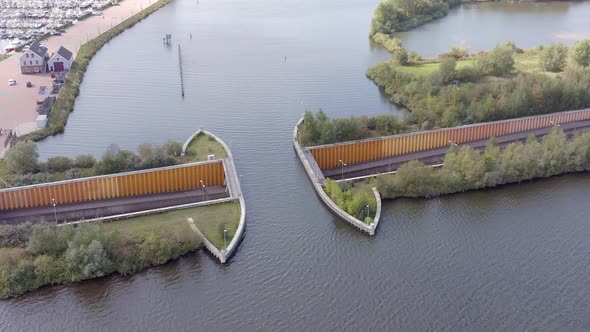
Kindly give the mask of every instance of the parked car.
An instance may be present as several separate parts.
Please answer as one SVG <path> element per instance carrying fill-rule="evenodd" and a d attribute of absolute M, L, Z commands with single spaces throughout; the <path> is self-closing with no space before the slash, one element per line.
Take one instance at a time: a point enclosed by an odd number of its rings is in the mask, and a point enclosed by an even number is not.
<path fill-rule="evenodd" d="M 29 81 L 27 81 L 26 86 L 27 87 L 29 88 L 33 86 L 31 82 Z"/>
<path fill-rule="evenodd" d="M 9 86 L 13 86 L 16 85 L 16 80 L 12 79 L 10 79 L 9 81 L 8 79 L 8 84 Z"/>
<path fill-rule="evenodd" d="M 66 30 L 64 29 L 60 29 L 59 32 L 62 33 L 66 33 Z"/>
<path fill-rule="evenodd" d="M 51 34 L 54 36 L 61 36 L 61 32 L 57 31 L 56 31 Z"/>

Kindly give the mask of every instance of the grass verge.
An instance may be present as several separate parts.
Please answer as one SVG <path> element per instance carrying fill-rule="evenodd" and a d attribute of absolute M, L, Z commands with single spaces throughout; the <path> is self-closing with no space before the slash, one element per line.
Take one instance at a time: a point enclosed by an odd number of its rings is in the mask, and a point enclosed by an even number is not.
<path fill-rule="evenodd" d="M 185 158 L 187 158 L 186 162 L 193 162 L 206 161 L 208 155 L 213 154 L 215 155 L 215 159 L 219 159 L 227 157 L 227 152 L 224 147 L 211 136 L 204 133 L 200 133 L 191 141 L 187 147 Z"/>

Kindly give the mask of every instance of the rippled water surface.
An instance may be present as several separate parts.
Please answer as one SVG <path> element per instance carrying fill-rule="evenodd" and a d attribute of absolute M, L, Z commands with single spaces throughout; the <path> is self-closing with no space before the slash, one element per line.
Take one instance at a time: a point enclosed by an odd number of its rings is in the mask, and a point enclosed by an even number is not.
<path fill-rule="evenodd" d="M 398 200 L 386 203 L 377 236 L 367 237 L 337 219 L 320 204 L 290 144 L 292 128 L 306 107 L 324 108 L 330 116 L 399 113 L 363 74 L 369 66 L 390 56 L 369 43 L 366 33 L 376 0 L 290 0 L 282 1 L 176 0 L 106 45 L 92 61 L 65 134 L 39 144 L 43 158 L 59 154 L 100 153 L 112 142 L 131 149 L 144 142 L 161 143 L 169 139 L 183 140 L 201 126 L 232 143 L 248 210 L 246 238 L 231 263 L 222 267 L 203 251 L 128 278 L 115 276 L 71 286 L 46 288 L 17 299 L 0 302 L 0 330 L 192 330 L 211 331 L 234 330 L 414 330 L 589 330 L 590 220 L 590 174 L 572 175 L 492 190 L 466 193 L 429 200 Z M 570 22 L 567 17 L 590 16 L 588 3 L 519 6 L 471 6 L 452 11 L 448 17 L 402 36 L 410 49 L 440 53 L 461 39 L 485 49 L 513 34 L 517 43 L 548 42 L 555 39 L 544 31 L 584 34 L 589 30 L 586 21 Z M 180 98 L 177 42 L 182 46 L 186 97 Z M 436 34 L 435 28 L 443 25 L 460 26 L 455 35 Z M 543 19 L 529 19 L 525 28 L 517 18 L 530 15 L 523 8 L 530 8 Z M 172 33 L 175 45 L 169 49 L 160 43 L 164 33 Z M 468 24 L 497 28 L 497 34 Z"/>

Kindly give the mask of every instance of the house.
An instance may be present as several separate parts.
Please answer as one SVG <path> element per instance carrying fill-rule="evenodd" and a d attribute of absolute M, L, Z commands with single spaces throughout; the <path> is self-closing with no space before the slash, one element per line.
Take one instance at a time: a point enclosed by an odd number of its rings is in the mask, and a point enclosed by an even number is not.
<path fill-rule="evenodd" d="M 73 56 L 72 52 L 61 46 L 57 52 L 57 53 L 52 55 L 48 62 L 49 71 L 56 72 L 69 71 L 73 63 Z"/>
<path fill-rule="evenodd" d="M 21 70 L 22 74 L 45 73 L 46 72 L 48 55 L 47 57 L 47 48 L 35 41 L 30 46 L 24 53 L 20 58 L 20 62 Z"/>

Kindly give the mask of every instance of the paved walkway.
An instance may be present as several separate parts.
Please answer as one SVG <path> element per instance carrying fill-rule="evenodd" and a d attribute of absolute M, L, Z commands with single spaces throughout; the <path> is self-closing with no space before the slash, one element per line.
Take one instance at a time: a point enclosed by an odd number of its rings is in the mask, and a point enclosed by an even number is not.
<path fill-rule="evenodd" d="M 360 163 L 347 165 L 343 168 L 339 167 L 323 170 L 323 176 L 338 180 L 366 176 L 374 174 L 390 172 L 397 170 L 400 166 L 409 161 L 414 160 L 419 160 L 428 165 L 435 165 L 441 163 L 449 147 L 445 146 L 440 148 L 422 151 L 386 158 Z M 549 133 L 552 127 L 548 127 L 539 129 L 497 137 L 496 139 L 500 146 L 504 146 L 517 141 L 525 141 L 532 134 L 541 137 Z M 568 134 L 572 134 L 578 131 L 590 129 L 590 120 L 563 124 L 560 127 Z M 480 150 L 484 149 L 489 139 L 460 144 L 459 146 L 466 145 L 474 148 Z"/>
<path fill-rule="evenodd" d="M 16 129 L 18 136 L 36 130 L 35 120 L 37 116 L 36 109 L 36 101 L 44 96 L 38 95 L 39 87 L 44 86 L 51 87 L 51 79 L 50 74 L 44 74 L 22 75 L 20 69 L 19 60 L 22 53 L 16 53 L 9 58 L 0 62 L 0 128 Z M 124 0 L 117 6 L 113 6 L 103 11 L 103 16 L 92 16 L 67 29 L 67 32 L 59 36 L 53 36 L 41 43 L 48 48 L 49 55 L 56 52 L 60 46 L 64 46 L 76 55 L 81 44 L 107 30 L 146 7 L 155 2 L 155 0 Z M 16 86 L 7 86 L 8 79 L 14 79 L 18 82 Z M 26 88 L 26 81 L 30 81 L 34 84 L 32 88 Z"/>

